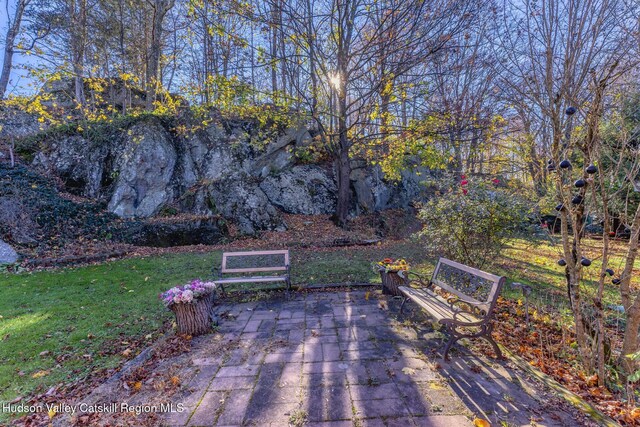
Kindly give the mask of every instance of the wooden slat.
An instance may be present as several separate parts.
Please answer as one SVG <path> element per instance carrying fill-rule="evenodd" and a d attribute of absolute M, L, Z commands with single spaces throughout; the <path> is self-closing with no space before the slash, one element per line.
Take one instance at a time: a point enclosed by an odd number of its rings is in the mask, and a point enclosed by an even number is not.
<path fill-rule="evenodd" d="M 438 321 L 445 319 L 452 319 L 454 315 L 454 312 L 446 301 L 431 291 L 423 289 L 417 289 L 401 286 L 398 289 L 409 298 L 416 303 Z M 477 322 L 479 319 L 471 314 L 463 312 L 457 316 L 457 319 L 466 322 Z"/>
<path fill-rule="evenodd" d="M 245 268 L 232 268 L 234 269 L 225 268 L 221 269 L 222 273 L 248 273 L 259 272 L 282 271 L 287 271 L 286 265 L 281 267 L 267 267 Z"/>
<path fill-rule="evenodd" d="M 286 276 L 259 276 L 255 277 L 237 277 L 229 278 L 214 280 L 214 283 L 219 283 L 223 284 L 228 283 L 239 283 L 262 282 L 267 282 L 284 281 L 288 280 Z"/>
<path fill-rule="evenodd" d="M 468 266 L 445 258 L 440 258 L 438 263 L 447 264 L 459 269 L 473 274 L 477 276 L 485 278 L 494 282 L 498 282 L 502 277 Z"/>

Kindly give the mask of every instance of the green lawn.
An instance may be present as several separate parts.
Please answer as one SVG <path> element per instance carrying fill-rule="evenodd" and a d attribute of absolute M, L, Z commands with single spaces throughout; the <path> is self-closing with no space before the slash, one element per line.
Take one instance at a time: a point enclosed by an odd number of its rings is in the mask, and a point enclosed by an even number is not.
<path fill-rule="evenodd" d="M 499 267 L 495 268 L 495 272 L 507 276 L 510 281 L 516 281 L 528 284 L 533 288 L 533 298 L 543 304 L 550 304 L 561 303 L 566 306 L 568 302 L 566 298 L 566 280 L 564 274 L 564 268 L 557 264 L 558 259 L 563 258 L 561 244 L 552 244 L 546 241 L 538 241 L 534 242 L 518 238 L 510 243 L 497 263 Z M 594 296 L 597 288 L 598 278 L 602 264 L 600 256 L 603 241 L 586 238 L 584 247 L 586 251 L 586 256 L 592 260 L 592 266 L 582 268 L 585 281 L 582 290 L 586 295 Z M 616 274 L 612 277 L 607 276 L 605 280 L 604 297 L 605 306 L 611 304 L 616 305 L 620 304 L 619 287 L 611 283 L 611 279 L 618 277 L 624 267 L 624 255 L 626 255 L 626 242 L 612 242 L 611 256 L 608 266 L 613 269 Z M 507 288 L 503 295 L 510 296 L 518 293 Z M 640 269 L 640 258 L 635 265 L 636 269 Z M 588 296 L 585 300 L 592 301 Z"/>
<path fill-rule="evenodd" d="M 83 378 L 92 371 L 117 366 L 123 362 L 122 352 L 140 340 L 152 341 L 158 337 L 163 322 L 171 318 L 171 313 L 165 309 L 157 297 L 160 292 L 196 277 L 209 278 L 211 266 L 220 264 L 221 251 L 207 254 L 180 254 L 123 260 L 95 266 L 12 275 L 0 273 L 0 401 L 10 401 L 17 397 L 45 391 L 53 385 Z M 371 270 L 371 262 L 387 256 L 397 257 L 402 256 L 417 260 L 421 257 L 421 250 L 415 245 L 401 243 L 393 246 L 334 249 L 292 249 L 292 280 L 294 285 L 379 281 L 379 277 Z"/>

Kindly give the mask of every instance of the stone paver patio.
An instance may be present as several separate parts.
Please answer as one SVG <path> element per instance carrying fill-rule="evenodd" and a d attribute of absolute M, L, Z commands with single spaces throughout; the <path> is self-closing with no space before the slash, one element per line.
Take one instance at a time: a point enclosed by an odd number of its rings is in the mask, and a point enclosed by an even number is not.
<path fill-rule="evenodd" d="M 216 310 L 222 319 L 217 334 L 204 338 L 198 350 L 192 352 L 190 370 L 196 373 L 185 389 L 170 399 L 185 406 L 185 411 L 166 414 L 163 421 L 168 426 L 233 426 L 246 425 L 269 426 L 305 425 L 314 426 L 471 426 L 474 416 L 490 419 L 493 423 L 506 422 L 519 425 L 576 425 L 575 419 L 545 393 L 505 363 L 477 357 L 464 350 L 449 363 L 428 357 L 441 347 L 441 334 L 429 328 L 421 329 L 410 325 L 411 308 L 405 320 L 397 317 L 398 301 L 364 291 L 294 293 L 288 301 L 283 299 L 217 306 Z M 213 339 L 222 344 L 224 351 L 208 354 L 206 341 Z"/>

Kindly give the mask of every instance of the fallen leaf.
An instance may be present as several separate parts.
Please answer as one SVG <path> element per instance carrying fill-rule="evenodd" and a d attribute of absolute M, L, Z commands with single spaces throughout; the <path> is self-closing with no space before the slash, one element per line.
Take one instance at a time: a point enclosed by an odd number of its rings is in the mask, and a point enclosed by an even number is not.
<path fill-rule="evenodd" d="M 129 348 L 128 348 L 123 351 L 122 351 L 121 355 L 125 357 L 130 357 L 132 353 L 132 350 Z"/>
<path fill-rule="evenodd" d="M 32 375 L 32 378 L 40 378 L 45 376 L 49 374 L 50 372 L 50 370 L 40 370 Z"/>
<path fill-rule="evenodd" d="M 413 375 L 415 374 L 415 370 L 412 368 L 408 367 L 404 367 L 403 369 L 402 367 L 402 372 L 406 375 Z"/>
<path fill-rule="evenodd" d="M 491 425 L 487 420 L 478 418 L 475 418 L 474 421 L 474 426 L 477 427 L 490 427 Z"/>
<path fill-rule="evenodd" d="M 445 388 L 443 385 L 437 382 L 430 382 L 429 385 L 430 388 L 436 390 L 441 390 Z"/>
<path fill-rule="evenodd" d="M 140 381 L 138 381 L 134 383 L 133 388 L 134 391 L 140 391 L 142 387 L 142 382 Z"/>

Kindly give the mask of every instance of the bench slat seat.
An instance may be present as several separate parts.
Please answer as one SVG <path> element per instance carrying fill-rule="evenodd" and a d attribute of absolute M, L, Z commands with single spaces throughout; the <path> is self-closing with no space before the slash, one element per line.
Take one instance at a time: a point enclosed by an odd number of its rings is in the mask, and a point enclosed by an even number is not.
<path fill-rule="evenodd" d="M 491 336 L 493 326 L 491 322 L 498 296 L 507 278 L 488 273 L 445 258 L 440 258 L 430 280 L 427 282 L 418 275 L 410 274 L 418 279 L 408 280 L 408 286 L 401 286 L 397 288 L 405 296 L 400 311 L 408 300 L 415 302 L 418 306 L 446 328 L 451 336 L 446 345 L 443 357 L 447 359 L 450 348 L 458 340 L 462 338 L 485 338 L 492 346 L 497 356 L 501 359 L 502 355 L 497 344 Z M 446 297 L 439 294 L 444 293 Z"/>
<path fill-rule="evenodd" d="M 398 289 L 431 315 L 435 320 L 439 321 L 443 319 L 449 319 L 453 318 L 454 313 L 449 303 L 440 296 L 436 294 L 432 291 L 427 289 L 418 289 L 402 286 Z M 461 312 L 457 317 L 458 320 L 469 323 L 475 323 L 481 320 L 481 319 L 467 312 Z"/>

